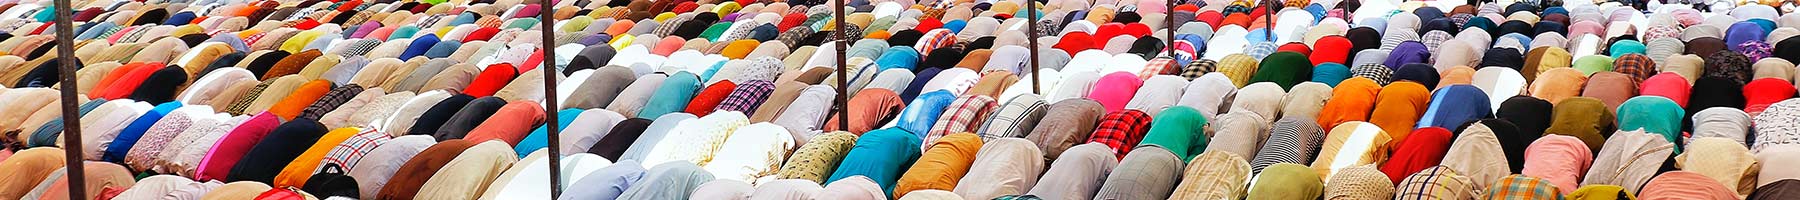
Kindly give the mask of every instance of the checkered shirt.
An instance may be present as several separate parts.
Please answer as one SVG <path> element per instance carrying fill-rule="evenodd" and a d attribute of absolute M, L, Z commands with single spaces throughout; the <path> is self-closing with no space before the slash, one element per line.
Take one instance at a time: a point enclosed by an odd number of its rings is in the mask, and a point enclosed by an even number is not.
<path fill-rule="evenodd" d="M 1223 57 L 1219 63 L 1218 72 L 1222 73 L 1231 79 L 1237 87 L 1241 87 L 1247 84 L 1250 77 L 1259 68 L 1258 64 L 1260 59 L 1240 54 L 1234 54 Z"/>
<path fill-rule="evenodd" d="M 1453 199 L 1472 199 L 1474 190 L 1472 182 L 1469 178 L 1458 174 L 1454 170 L 1441 166 L 1434 166 L 1410 175 L 1396 185 L 1397 191 L 1394 199 L 1399 200 Z"/>
<path fill-rule="evenodd" d="M 925 34 L 914 46 L 915 49 L 919 51 L 921 58 L 929 56 L 930 52 L 937 49 L 951 46 L 956 43 L 956 36 L 947 29 L 935 29 L 925 33 Z"/>
<path fill-rule="evenodd" d="M 1486 189 L 1483 199 L 1521 200 L 1542 199 L 1561 199 L 1560 190 L 1555 186 L 1547 181 L 1538 178 L 1515 174 L 1501 179 L 1490 187 Z"/>
<path fill-rule="evenodd" d="M 1386 85 L 1392 82 L 1391 81 L 1392 69 L 1389 68 L 1381 64 L 1366 64 L 1364 65 L 1356 66 L 1351 69 L 1352 77 L 1362 77 L 1370 79 L 1382 85 Z"/>
<path fill-rule="evenodd" d="M 1146 66 L 1137 73 L 1140 79 L 1146 79 L 1156 75 L 1164 75 L 1166 74 L 1171 75 L 1180 73 L 1185 69 L 1175 64 L 1174 60 L 1164 57 L 1159 57 L 1146 62 Z"/>
<path fill-rule="evenodd" d="M 348 84 L 337 88 L 321 97 L 311 105 L 305 108 L 297 118 L 315 119 L 316 120 L 358 95 L 365 89 L 361 86 L 356 84 Z"/>
<path fill-rule="evenodd" d="M 382 144 L 390 140 L 391 136 L 388 134 L 372 128 L 363 128 L 361 132 L 351 137 L 336 145 L 326 156 L 315 171 L 321 170 L 328 165 L 335 165 L 347 169 L 354 167 L 360 160 L 364 156 L 375 149 Z"/>
<path fill-rule="evenodd" d="M 1216 71 L 1217 62 L 1212 60 L 1202 59 L 1189 63 L 1182 71 L 1181 76 L 1189 80 L 1192 80 L 1211 72 Z"/>
<path fill-rule="evenodd" d="M 966 95 L 953 100 L 950 105 L 946 110 L 935 122 L 933 127 L 928 131 L 921 148 L 927 148 L 940 138 L 951 133 L 974 132 L 981 127 L 981 125 L 998 106 L 996 102 L 993 98 L 983 95 Z"/>
<path fill-rule="evenodd" d="M 1613 62 L 1614 66 L 1613 71 L 1625 74 L 1630 76 L 1636 81 L 1641 81 L 1655 75 L 1659 72 L 1654 61 L 1648 56 L 1640 54 L 1626 54 L 1628 55 L 1621 56 Z"/>
<path fill-rule="evenodd" d="M 1276 44 L 1272 42 L 1265 42 L 1251 45 L 1246 49 L 1245 54 L 1250 56 L 1255 59 L 1260 60 L 1265 57 L 1275 52 L 1279 48 Z"/>
<path fill-rule="evenodd" d="M 1149 115 L 1141 111 L 1130 109 L 1106 114 L 1096 129 L 1091 135 L 1088 142 L 1104 144 L 1110 147 L 1115 151 L 1115 155 L 1121 159 L 1134 147 L 1142 140 L 1152 119 Z"/>
<path fill-rule="evenodd" d="M 715 111 L 736 111 L 743 112 L 747 115 L 752 114 L 757 107 L 761 104 L 763 99 L 770 95 L 776 86 L 771 82 L 766 80 L 751 80 L 739 85 L 724 99 L 715 107 Z"/>
<path fill-rule="evenodd" d="M 1428 48 L 1428 52 L 1432 52 L 1430 59 L 1434 61 L 1439 53 L 1438 54 L 1439 47 L 1445 42 L 1455 37 L 1446 32 L 1439 30 L 1433 30 L 1421 36 L 1421 42 Z"/>

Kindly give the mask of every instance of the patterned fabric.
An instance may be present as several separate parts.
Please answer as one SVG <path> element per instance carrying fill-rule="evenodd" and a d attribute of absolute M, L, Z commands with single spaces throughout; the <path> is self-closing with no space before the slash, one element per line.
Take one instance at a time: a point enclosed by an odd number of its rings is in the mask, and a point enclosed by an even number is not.
<path fill-rule="evenodd" d="M 1374 164 L 1344 168 L 1329 176 L 1326 181 L 1324 199 L 1386 199 L 1394 197 L 1394 190 L 1393 183 L 1388 180 L 1385 174 L 1378 170 Z"/>
<path fill-rule="evenodd" d="M 1651 77 L 1659 73 L 1655 61 L 1648 56 L 1640 54 L 1629 54 L 1618 57 L 1613 64 L 1614 66 L 1613 71 L 1629 75 L 1636 81 L 1640 82 Z"/>
<path fill-rule="evenodd" d="M 734 111 L 745 112 L 745 114 L 751 114 L 761 104 L 763 99 L 770 95 L 775 88 L 775 86 L 772 82 L 763 80 L 752 80 L 739 85 L 714 109 L 717 111 Z"/>
<path fill-rule="evenodd" d="M 970 96 L 963 96 L 953 100 L 945 112 L 940 115 L 928 133 L 924 138 L 924 144 L 921 148 L 926 149 L 933 145 L 937 139 L 952 133 L 972 132 L 979 128 L 993 110 L 998 106 L 994 99 L 983 95 L 972 95 Z"/>
<path fill-rule="evenodd" d="M 126 153 L 124 163 L 128 166 L 139 171 L 148 170 L 156 164 L 157 160 L 163 159 L 157 156 L 160 155 L 163 146 L 171 141 L 179 134 L 186 130 L 194 122 L 193 116 L 181 113 L 170 113 L 168 116 L 156 121 L 130 148 Z"/>
<path fill-rule="evenodd" d="M 1202 59 L 1194 62 L 1190 62 L 1182 71 L 1180 75 L 1181 76 L 1191 81 L 1204 75 L 1211 72 L 1217 71 L 1217 62 L 1209 59 Z"/>
<path fill-rule="evenodd" d="M 1176 65 L 1173 59 L 1163 57 L 1159 57 L 1146 62 L 1146 66 L 1141 71 L 1137 72 L 1140 79 L 1147 79 L 1152 76 L 1159 75 L 1171 75 L 1183 72 L 1185 70 Z"/>
<path fill-rule="evenodd" d="M 1770 44 L 1759 41 L 1749 41 L 1739 45 L 1739 52 L 1753 61 L 1760 60 L 1764 58 L 1769 57 L 1773 54 L 1771 53 L 1772 47 Z"/>
<path fill-rule="evenodd" d="M 1389 68 L 1380 64 L 1366 64 L 1353 67 L 1351 71 L 1353 77 L 1361 77 L 1370 79 L 1381 85 L 1386 85 L 1391 83 L 1392 69 Z"/>
<path fill-rule="evenodd" d="M 1244 52 L 1245 54 L 1250 56 L 1255 59 L 1260 60 L 1269 55 L 1276 52 L 1278 46 L 1274 43 L 1265 42 L 1251 45 Z"/>
<path fill-rule="evenodd" d="M 920 51 L 920 57 L 927 57 L 934 50 L 951 46 L 956 42 L 954 34 L 947 29 L 936 29 L 925 33 L 917 43 L 915 44 L 914 49 Z"/>
<path fill-rule="evenodd" d="M 1453 170 L 1442 166 L 1438 166 L 1422 170 L 1409 176 L 1396 185 L 1398 189 L 1394 198 L 1396 200 L 1420 200 L 1443 199 L 1474 199 L 1472 181 L 1466 177 L 1460 175 Z"/>
<path fill-rule="evenodd" d="M 1010 195 L 998 197 L 993 199 L 994 200 L 1041 200 L 1043 199 L 1037 196 L 1033 195 L 1026 194 L 1028 195 Z"/>
<path fill-rule="evenodd" d="M 1561 199 L 1559 189 L 1544 180 L 1533 177 L 1514 174 L 1516 175 L 1510 175 L 1493 184 L 1494 185 L 1486 190 L 1483 199 L 1522 200 Z"/>
<path fill-rule="evenodd" d="M 1111 113 L 1104 116 L 1097 127 L 1088 140 L 1089 143 L 1097 143 L 1104 144 L 1110 147 L 1115 151 L 1115 155 L 1121 159 L 1131 151 L 1141 141 L 1148 130 L 1151 120 L 1151 116 L 1141 111 L 1129 109 Z"/>
<path fill-rule="evenodd" d="M 244 111 L 249 107 L 251 103 L 255 101 L 260 95 L 273 81 L 265 81 L 253 87 L 249 90 L 243 93 L 243 95 L 231 103 L 225 108 L 225 112 L 234 115 L 245 115 Z"/>
<path fill-rule="evenodd" d="M 806 37 L 810 35 L 814 32 L 812 28 L 803 26 L 791 28 L 777 36 L 776 40 L 780 41 L 784 44 L 787 44 L 791 46 L 796 49 L 802 46 L 801 43 Z"/>
<path fill-rule="evenodd" d="M 1183 173 L 1183 179 L 1169 199 L 1241 199 L 1245 194 L 1245 187 L 1250 175 L 1250 165 L 1241 157 L 1226 151 L 1209 151 L 1193 158 Z"/>
<path fill-rule="evenodd" d="M 1293 163 L 1297 164 L 1308 163 L 1313 160 L 1313 156 L 1318 150 L 1325 136 L 1321 133 L 1321 129 L 1314 120 L 1303 117 L 1288 117 L 1275 122 L 1268 139 L 1264 142 L 1251 164 L 1254 173 L 1259 173 L 1266 167 L 1279 163 Z"/>
<path fill-rule="evenodd" d="M 809 142 L 798 148 L 781 168 L 776 177 L 780 179 L 801 179 L 808 180 L 823 184 L 826 178 L 831 174 L 847 152 L 854 147 L 858 136 L 847 132 L 838 131 L 813 137 Z"/>
<path fill-rule="evenodd" d="M 1433 30 L 1422 35 L 1420 39 L 1421 43 L 1425 44 L 1429 52 L 1433 52 L 1431 55 L 1430 60 L 1436 60 L 1436 58 L 1439 54 L 1439 47 L 1442 46 L 1445 41 L 1448 41 L 1454 37 L 1450 34 L 1446 32 L 1437 30 Z"/>
<path fill-rule="evenodd" d="M 381 40 L 367 39 L 362 39 L 364 40 L 359 40 L 349 45 L 347 49 L 342 50 L 340 55 L 345 57 L 358 56 L 364 55 L 372 50 L 382 42 Z"/>
<path fill-rule="evenodd" d="M 1222 73 L 1232 80 L 1234 87 L 1241 87 L 1247 84 L 1251 75 L 1259 68 L 1258 63 L 1260 59 L 1240 54 L 1233 54 L 1222 58 L 1218 63 L 1218 72 Z"/>
<path fill-rule="evenodd" d="M 338 144 L 329 151 L 324 159 L 320 161 L 317 169 L 313 169 L 316 173 L 329 165 L 335 165 L 344 169 L 351 169 L 359 162 L 361 158 L 381 145 L 392 139 L 389 134 L 371 128 L 367 128 Z"/>
<path fill-rule="evenodd" d="M 1739 84 L 1743 84 L 1748 82 L 1752 76 L 1753 71 L 1751 67 L 1752 60 L 1747 56 L 1731 51 L 1719 51 L 1705 59 L 1705 68 L 1703 77 L 1712 77 L 1729 79 L 1734 81 Z"/>
<path fill-rule="evenodd" d="M 1650 41 L 1661 38 L 1673 38 L 1680 39 L 1681 34 L 1681 30 L 1670 26 L 1656 25 L 1657 26 L 1652 26 L 1646 29 L 1645 33 L 1641 36 L 1644 41 Z"/>
<path fill-rule="evenodd" d="M 1755 143 L 1751 147 L 1752 151 L 1759 151 L 1764 148 L 1772 145 L 1787 144 L 1800 144 L 1800 123 L 1790 123 L 1796 121 L 1800 121 L 1800 99 L 1789 99 L 1771 105 L 1753 120 L 1755 125 L 1753 134 Z"/>
<path fill-rule="evenodd" d="M 1187 40 L 1176 40 L 1174 43 L 1174 48 L 1172 54 L 1167 54 L 1173 56 L 1173 59 L 1182 64 L 1188 63 L 1196 57 L 1197 47 L 1191 42 Z M 1161 53 L 1171 53 L 1171 49 L 1165 47 Z"/>
<path fill-rule="evenodd" d="M 1032 131 L 1039 119 L 1041 119 L 1046 111 L 1046 104 L 1042 101 L 1040 97 L 1034 94 L 1024 94 L 1013 98 L 1004 106 L 996 110 L 996 114 L 991 115 L 981 130 L 977 131 L 978 136 L 982 137 L 985 141 L 989 141 L 999 138 L 1021 138 Z"/>
<path fill-rule="evenodd" d="M 305 108 L 298 117 L 317 120 L 324 115 L 334 110 L 341 105 L 360 94 L 364 89 L 363 87 L 355 84 L 349 84 L 342 87 L 339 87 L 321 97 L 311 105 Z"/>
<path fill-rule="evenodd" d="M 1386 50 L 1392 50 L 1396 47 L 1401 43 L 1408 41 L 1418 41 L 1420 36 L 1416 33 L 1407 31 L 1394 31 L 1385 33 L 1382 39 L 1382 45 L 1379 49 Z"/>

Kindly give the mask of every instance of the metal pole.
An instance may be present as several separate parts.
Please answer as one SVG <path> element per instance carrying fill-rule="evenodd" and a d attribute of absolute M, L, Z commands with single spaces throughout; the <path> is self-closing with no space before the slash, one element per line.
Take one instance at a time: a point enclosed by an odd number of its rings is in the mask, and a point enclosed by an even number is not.
<path fill-rule="evenodd" d="M 845 78 L 847 75 L 846 52 L 849 40 L 846 34 L 848 27 L 845 18 L 845 9 L 846 5 L 845 0 L 833 0 L 834 12 L 835 29 L 833 33 L 836 39 L 835 44 L 836 53 L 835 58 L 837 69 L 836 87 L 837 92 L 835 100 L 834 107 L 838 109 L 838 128 L 847 130 L 848 126 L 847 92 L 846 88 L 848 85 Z"/>
<path fill-rule="evenodd" d="M 1041 94 L 1041 82 L 1039 76 L 1039 43 L 1038 39 L 1039 35 L 1038 28 L 1038 12 L 1036 0 L 1023 0 L 1027 5 L 1027 17 L 1029 21 L 1027 23 L 1028 45 L 1028 49 L 1030 61 L 1028 62 L 1031 74 L 1032 90 L 1033 94 Z"/>
<path fill-rule="evenodd" d="M 545 98 L 546 124 L 546 132 L 549 163 L 550 189 L 552 198 L 558 198 L 562 191 L 562 184 L 560 168 L 561 160 L 559 118 L 558 109 L 556 76 L 558 75 L 558 69 L 555 63 L 554 49 L 555 45 L 554 24 L 551 14 L 555 12 L 553 0 L 539 0 L 538 3 L 542 9 L 538 14 L 540 31 L 542 34 L 540 47 L 543 53 L 541 70 L 544 74 L 543 81 L 544 94 L 549 98 Z"/>
<path fill-rule="evenodd" d="M 73 40 L 74 32 L 72 28 L 72 9 L 70 0 L 54 0 L 53 10 L 55 14 L 54 22 L 57 57 L 59 64 L 60 86 L 64 142 L 66 177 L 68 177 L 68 193 L 71 198 L 90 198 L 85 192 L 85 183 L 84 160 L 82 154 L 82 140 L 78 110 L 77 88 L 78 82 L 76 76 L 78 62 L 73 51 L 75 44 Z"/>
<path fill-rule="evenodd" d="M 1164 49 L 1167 49 L 1168 55 L 1171 59 L 1175 59 L 1174 41 L 1176 40 L 1176 29 L 1179 28 L 1179 24 L 1175 24 L 1175 19 L 1173 10 L 1176 5 L 1175 0 L 1165 0 L 1166 3 L 1164 12 L 1165 16 L 1165 28 L 1167 36 L 1165 39 L 1166 44 Z"/>
<path fill-rule="evenodd" d="M 1272 43 L 1274 43 L 1273 30 L 1274 32 L 1272 22 L 1274 20 L 1273 13 L 1277 11 L 1273 0 L 1265 0 L 1265 12 L 1264 16 L 1265 30 L 1265 39 Z M 1279 46 L 1281 44 L 1274 44 Z"/>

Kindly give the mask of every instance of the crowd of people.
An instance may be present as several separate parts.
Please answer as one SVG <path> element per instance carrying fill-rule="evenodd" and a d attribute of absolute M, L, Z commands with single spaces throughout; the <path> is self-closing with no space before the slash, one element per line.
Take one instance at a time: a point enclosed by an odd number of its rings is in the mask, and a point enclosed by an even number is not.
<path fill-rule="evenodd" d="M 1166 0 L 850 0 L 840 25 L 831 0 L 559 0 L 550 5 L 521 0 L 74 0 L 72 55 L 60 55 L 51 0 L 0 0 L 0 105 L 0 199 L 552 199 L 551 189 L 561 189 L 560 199 L 928 199 L 1800 199 L 1800 152 L 1800 69 L 1800 18 L 1793 0 L 1691 2 L 1551 0 L 1500 1 Z M 78 111 L 64 110 L 60 88 L 76 88 Z M 66 177 L 69 160 L 82 160 L 84 177 Z M 69 56 L 79 63 L 73 73 L 58 69 Z M 86 197 L 70 197 L 68 187 L 85 187 Z M 79 142 L 61 135 L 79 127 Z"/>

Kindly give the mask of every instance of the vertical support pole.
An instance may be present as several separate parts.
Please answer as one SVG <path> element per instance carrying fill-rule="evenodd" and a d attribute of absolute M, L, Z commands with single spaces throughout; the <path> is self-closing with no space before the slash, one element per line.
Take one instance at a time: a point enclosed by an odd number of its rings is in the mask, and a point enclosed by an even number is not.
<path fill-rule="evenodd" d="M 1165 16 L 1164 23 L 1167 37 L 1165 39 L 1167 54 L 1171 59 L 1175 59 L 1175 51 L 1174 46 L 1176 38 L 1176 31 L 1181 24 L 1176 24 L 1173 10 L 1176 6 L 1175 0 L 1164 0 L 1166 4 L 1164 12 Z M 1184 67 L 1186 66 L 1180 66 L 1177 68 Z"/>
<path fill-rule="evenodd" d="M 848 129 L 848 121 L 847 96 L 846 98 L 848 84 L 846 83 L 847 69 L 846 52 L 848 47 L 849 38 L 846 34 L 848 27 L 845 19 L 845 15 L 846 0 L 832 0 L 833 4 L 835 29 L 833 33 L 836 39 L 835 43 L 835 60 L 837 68 L 836 87 L 837 93 L 834 105 L 838 111 L 838 127 L 844 129 Z"/>
<path fill-rule="evenodd" d="M 72 16 L 71 0 L 54 0 L 53 4 L 56 48 L 58 58 L 60 82 L 59 80 L 63 123 L 64 149 L 66 164 L 66 177 L 69 177 L 68 192 L 69 196 L 75 198 L 87 198 L 85 185 L 84 159 L 82 155 L 82 140 L 79 117 L 77 90 L 78 83 L 76 76 L 78 61 L 74 55 L 75 44 L 73 41 Z"/>
<path fill-rule="evenodd" d="M 1028 65 L 1031 73 L 1032 93 L 1042 95 L 1041 88 L 1041 81 L 1038 73 L 1040 68 L 1039 61 L 1039 43 L 1038 38 L 1040 35 L 1038 31 L 1038 15 L 1037 0 L 1024 0 L 1027 8 L 1026 16 L 1028 20 L 1027 25 L 1029 59 Z"/>
<path fill-rule="evenodd" d="M 1273 14 L 1279 10 L 1275 8 L 1276 5 L 1274 0 L 1265 0 L 1264 10 L 1265 10 L 1264 16 L 1265 30 L 1265 39 L 1271 43 L 1275 43 L 1273 30 L 1274 28 L 1272 22 L 1274 20 Z M 1282 44 L 1273 44 L 1277 46 Z"/>
<path fill-rule="evenodd" d="M 562 184 L 560 168 L 561 160 L 559 118 L 557 96 L 557 90 L 556 77 L 559 72 L 556 66 L 554 52 L 556 45 L 554 41 L 556 28 L 551 15 L 555 10 L 553 0 L 539 0 L 540 12 L 538 12 L 539 24 L 541 34 L 542 64 L 539 69 L 544 73 L 543 78 L 544 93 L 548 96 L 545 100 L 547 146 L 548 151 L 551 198 L 558 198 L 562 191 Z"/>

